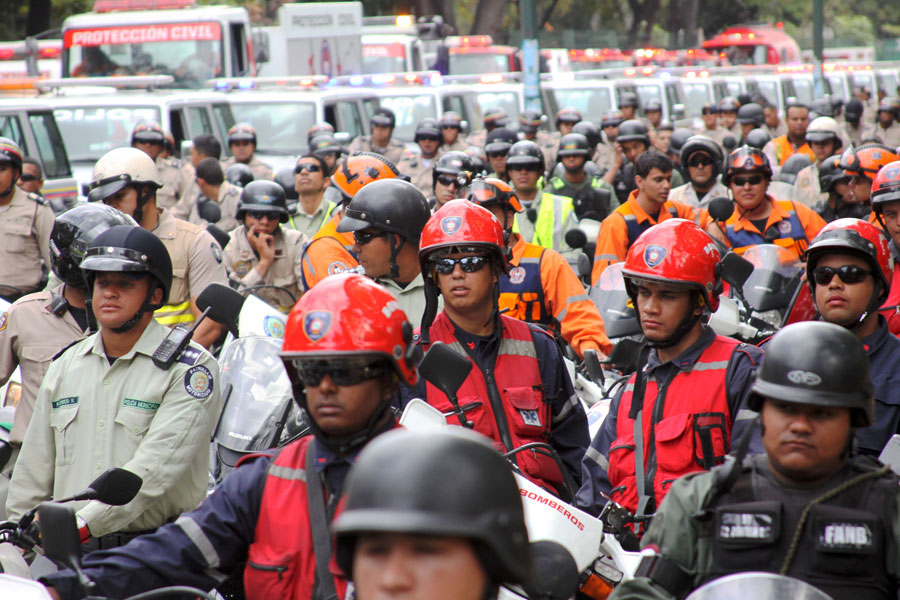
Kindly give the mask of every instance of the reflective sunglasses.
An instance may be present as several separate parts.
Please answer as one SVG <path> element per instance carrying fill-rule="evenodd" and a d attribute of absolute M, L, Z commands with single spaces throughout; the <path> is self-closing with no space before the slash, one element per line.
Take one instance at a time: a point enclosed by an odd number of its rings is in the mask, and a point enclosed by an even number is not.
<path fill-rule="evenodd" d="M 696 156 L 696 155 L 688 161 L 688 167 L 700 167 L 714 164 L 713 163 L 713 159 L 708 156 L 702 155 Z"/>
<path fill-rule="evenodd" d="M 280 213 L 272 211 L 248 210 L 246 214 L 251 217 L 258 220 L 262 220 L 263 218 L 267 218 L 271 220 L 280 220 Z"/>
<path fill-rule="evenodd" d="M 295 174 L 299 174 L 305 171 L 309 173 L 317 173 L 322 171 L 321 166 L 316 164 L 299 164 L 295 166 L 294 171 Z"/>
<path fill-rule="evenodd" d="M 761 183 L 764 179 L 762 175 L 754 175 L 747 177 L 735 177 L 731 179 L 732 183 L 738 187 L 742 187 L 748 183 L 751 185 L 757 185 Z"/>
<path fill-rule="evenodd" d="M 813 277 L 816 284 L 823 285 L 829 284 L 833 279 L 834 275 L 837 274 L 841 281 L 846 284 L 854 284 L 862 282 L 868 276 L 873 274 L 872 271 L 867 270 L 855 265 L 844 265 L 837 268 L 821 266 L 814 269 L 813 273 Z"/>
<path fill-rule="evenodd" d="M 354 231 L 353 234 L 354 239 L 357 244 L 361 246 L 365 245 L 372 241 L 373 239 L 386 236 L 388 232 L 382 231 L 374 232 Z"/>
<path fill-rule="evenodd" d="M 489 257 L 482 255 L 457 258 L 441 258 L 431 261 L 437 273 L 448 275 L 454 271 L 456 264 L 459 264 L 462 270 L 467 273 L 473 273 L 478 271 L 485 267 L 489 261 Z"/>
<path fill-rule="evenodd" d="M 320 385 L 326 374 L 336 386 L 354 386 L 383 375 L 386 371 L 386 366 L 383 360 L 373 362 L 369 361 L 333 360 L 312 360 L 296 358 L 289 360 L 296 374 L 305 387 L 315 387 Z"/>
<path fill-rule="evenodd" d="M 24 173 L 20 175 L 19 180 L 23 182 L 29 182 L 38 181 L 38 177 L 32 174 L 30 174 Z"/>
<path fill-rule="evenodd" d="M 460 187 L 459 181 L 456 176 L 443 174 L 437 176 L 437 182 L 444 186 L 450 186 L 452 185 L 458 188 Z"/>

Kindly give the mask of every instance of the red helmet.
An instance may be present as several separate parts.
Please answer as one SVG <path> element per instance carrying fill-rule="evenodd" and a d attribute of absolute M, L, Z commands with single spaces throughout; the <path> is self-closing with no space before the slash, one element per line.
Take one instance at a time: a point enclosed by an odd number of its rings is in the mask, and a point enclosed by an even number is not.
<path fill-rule="evenodd" d="M 506 244 L 503 227 L 490 211 L 468 200 L 456 199 L 448 202 L 437 211 L 426 223 L 421 236 L 419 257 L 422 273 L 427 275 L 430 270 L 427 257 L 436 250 L 457 247 L 463 249 L 471 247 L 486 248 L 492 251 L 500 262 L 504 272 L 508 272 L 509 266 L 508 259 L 504 251 Z"/>
<path fill-rule="evenodd" d="M 768 160 L 763 152 L 759 149 L 746 145 L 744 145 L 731 152 L 728 158 L 726 170 L 723 176 L 723 182 L 726 186 L 729 185 L 732 177 L 735 173 L 740 171 L 753 172 L 760 172 L 768 179 L 772 179 L 772 170 Z"/>
<path fill-rule="evenodd" d="M 379 179 L 395 178 L 399 176 L 399 172 L 394 164 L 384 157 L 376 153 L 362 152 L 345 158 L 340 162 L 331 178 L 332 182 L 343 194 L 346 202 L 353 198 L 360 189 L 366 184 Z"/>
<path fill-rule="evenodd" d="M 418 380 L 415 364 L 415 354 L 412 342 L 413 327 L 393 296 L 383 287 L 363 275 L 351 273 L 328 276 L 303 295 L 291 311 L 286 325 L 281 355 L 283 359 L 304 358 L 351 357 L 370 355 L 383 356 L 391 362 L 400 377 L 410 385 L 415 385 Z"/>
<path fill-rule="evenodd" d="M 502 204 L 510 207 L 516 212 L 521 212 L 523 208 L 515 192 L 509 184 L 500 179 L 489 177 L 487 178 L 476 178 L 460 192 L 461 196 L 481 206 L 486 206 L 494 204 Z"/>
<path fill-rule="evenodd" d="M 873 270 L 876 280 L 881 283 L 881 301 L 886 298 L 891 285 L 894 261 L 887 239 L 880 229 L 867 221 L 851 218 L 843 218 L 828 223 L 813 240 L 805 255 L 808 283 L 814 292 L 815 282 L 812 274 L 821 255 L 829 253 L 844 253 L 859 254 L 866 258 Z"/>
<path fill-rule="evenodd" d="M 713 239 L 692 221 L 678 218 L 666 220 L 641 234 L 628 250 L 623 271 L 623 275 L 629 295 L 634 299 L 635 293 L 631 278 L 653 281 L 668 284 L 689 286 L 700 291 L 705 303 L 713 313 L 718 307 L 721 282 L 717 274 L 717 266 L 720 261 L 720 253 Z"/>
<path fill-rule="evenodd" d="M 900 201 L 900 161 L 894 161 L 880 168 L 876 176 L 872 187 L 871 200 L 872 210 L 878 214 L 882 212 L 884 204 L 896 201 Z"/>
<path fill-rule="evenodd" d="M 881 168 L 894 161 L 900 160 L 900 156 L 891 148 L 882 144 L 872 143 L 855 148 L 851 145 L 841 156 L 840 167 L 846 171 L 848 176 L 862 176 L 873 180 Z"/>

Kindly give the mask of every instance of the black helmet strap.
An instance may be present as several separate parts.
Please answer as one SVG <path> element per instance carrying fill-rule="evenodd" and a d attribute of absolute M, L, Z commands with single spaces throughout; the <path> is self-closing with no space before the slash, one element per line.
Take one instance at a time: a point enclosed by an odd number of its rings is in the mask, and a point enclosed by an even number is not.
<path fill-rule="evenodd" d="M 10 186 L 0 193 L 0 197 L 4 197 L 10 194 L 14 191 L 16 187 L 16 183 L 18 180 L 22 172 L 22 168 L 20 167 L 17 169 L 19 174 L 14 177 L 11 182 Z M 16 166 L 13 164 L 14 168 Z"/>
<path fill-rule="evenodd" d="M 160 283 L 156 277 L 151 276 L 146 297 L 140 309 L 127 321 L 118 327 L 112 328 L 112 331 L 116 333 L 124 333 L 134 328 L 140 320 L 142 316 L 145 312 L 153 312 L 161 307 L 152 303 L 152 297 L 156 289 L 160 287 Z"/>
<path fill-rule="evenodd" d="M 390 277 L 395 280 L 399 278 L 399 266 L 397 262 L 397 257 L 407 241 L 404 236 L 393 233 L 388 233 L 388 237 L 391 251 L 390 258 Z"/>
<path fill-rule="evenodd" d="M 133 216 L 136 222 L 140 225 L 142 221 L 144 205 L 149 201 L 151 197 L 155 195 L 156 189 L 151 185 L 135 185 L 135 189 L 137 194 L 137 204 Z"/>

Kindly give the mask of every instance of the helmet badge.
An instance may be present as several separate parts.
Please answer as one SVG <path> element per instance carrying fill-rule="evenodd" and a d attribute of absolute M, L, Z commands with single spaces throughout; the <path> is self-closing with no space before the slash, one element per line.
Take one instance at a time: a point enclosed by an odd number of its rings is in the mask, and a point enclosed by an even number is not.
<path fill-rule="evenodd" d="M 441 220 L 441 228 L 443 232 L 447 235 L 453 235 L 458 232 L 462 224 L 462 217 L 456 216 L 446 217 Z"/>
<path fill-rule="evenodd" d="M 800 370 L 793 370 L 787 373 L 787 378 L 793 383 L 810 387 L 815 387 L 822 383 L 821 377 L 817 374 L 812 372 Z"/>
<path fill-rule="evenodd" d="M 650 245 L 645 249 L 643 258 L 648 267 L 654 268 L 660 264 L 665 258 L 667 251 L 664 247 L 657 245 Z"/>
<path fill-rule="evenodd" d="M 311 311 L 304 316 L 303 325 L 304 333 L 310 341 L 317 342 L 324 337 L 330 328 L 332 321 L 332 315 L 329 311 Z"/>

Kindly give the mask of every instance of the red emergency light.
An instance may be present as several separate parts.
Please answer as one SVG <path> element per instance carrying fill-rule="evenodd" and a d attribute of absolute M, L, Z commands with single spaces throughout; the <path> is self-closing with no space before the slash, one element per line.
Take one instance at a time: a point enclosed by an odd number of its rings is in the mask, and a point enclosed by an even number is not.
<path fill-rule="evenodd" d="M 38 54 L 39 58 L 44 59 L 52 59 L 59 58 L 62 53 L 62 48 L 53 46 L 55 47 L 45 47 L 39 49 Z"/>
<path fill-rule="evenodd" d="M 486 47 L 491 45 L 494 43 L 490 35 L 475 35 L 473 36 L 462 36 L 460 42 L 462 46 L 475 47 Z"/>
<path fill-rule="evenodd" d="M 93 6 L 93 12 L 100 12 L 129 11 L 146 10 L 178 9 L 196 6 L 195 0 L 96 0 Z"/>
<path fill-rule="evenodd" d="M 13 58 L 15 54 L 15 50 L 11 48 L 0 48 L 0 60 L 9 60 Z"/>

